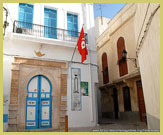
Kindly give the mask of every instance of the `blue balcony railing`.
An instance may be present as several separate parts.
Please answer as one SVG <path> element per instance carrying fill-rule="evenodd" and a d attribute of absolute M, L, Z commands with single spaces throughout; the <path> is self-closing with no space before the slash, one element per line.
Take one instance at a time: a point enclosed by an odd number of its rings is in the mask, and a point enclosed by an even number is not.
<path fill-rule="evenodd" d="M 32 35 L 38 37 L 42 37 L 55 39 L 67 41 L 73 42 L 77 42 L 78 40 L 78 38 L 80 34 L 80 32 L 66 30 L 52 27 L 36 24 L 24 22 L 18 21 L 14 21 L 13 28 L 13 32 L 16 33 L 28 35 Z M 85 38 L 87 44 L 88 42 L 87 34 L 85 32 Z"/>

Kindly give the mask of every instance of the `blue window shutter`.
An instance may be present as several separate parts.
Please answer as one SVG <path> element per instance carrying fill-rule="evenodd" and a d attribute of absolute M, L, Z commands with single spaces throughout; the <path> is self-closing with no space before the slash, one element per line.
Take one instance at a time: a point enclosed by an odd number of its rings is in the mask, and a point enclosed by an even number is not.
<path fill-rule="evenodd" d="M 21 6 L 19 6 L 19 14 L 18 19 L 19 21 L 23 21 L 24 19 L 24 8 Z"/>
<path fill-rule="evenodd" d="M 74 23 L 78 24 L 76 23 L 78 23 L 78 19 L 77 15 L 74 15 Z"/>
<path fill-rule="evenodd" d="M 19 8 L 18 21 L 22 21 L 18 24 L 21 26 L 25 28 L 27 28 L 31 29 L 32 28 L 33 18 L 33 5 L 28 4 L 24 3 L 20 3 L 19 6 Z"/>
<path fill-rule="evenodd" d="M 19 7 L 18 20 L 19 21 L 21 21 L 17 24 L 20 25 L 17 27 L 22 27 L 20 26 L 24 27 L 24 22 L 23 24 L 25 16 L 25 15 L 23 6 L 20 2 Z"/>
<path fill-rule="evenodd" d="M 44 25 L 47 26 L 48 26 L 48 18 L 45 18 L 44 21 Z"/>
<path fill-rule="evenodd" d="M 57 36 L 57 28 L 56 30 L 57 26 L 57 11 L 55 10 L 45 8 L 44 11 L 44 25 L 48 27 L 45 27 L 44 30 L 44 36 L 50 38 L 55 38 L 56 40 Z"/>
<path fill-rule="evenodd" d="M 77 37 L 78 35 L 78 16 L 73 14 L 67 13 L 67 26 L 68 34 L 69 36 L 73 36 Z"/>

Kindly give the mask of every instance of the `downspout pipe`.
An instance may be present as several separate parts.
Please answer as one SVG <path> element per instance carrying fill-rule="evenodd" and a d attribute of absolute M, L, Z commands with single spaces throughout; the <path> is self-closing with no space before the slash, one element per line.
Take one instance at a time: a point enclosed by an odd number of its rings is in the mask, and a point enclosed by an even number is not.
<path fill-rule="evenodd" d="M 4 7 L 2 8 L 5 10 L 6 14 L 6 20 L 4 22 L 4 26 L 3 24 L 4 31 L 3 36 L 5 36 L 5 32 L 6 28 L 9 24 L 7 21 L 8 14 L 8 10 Z"/>

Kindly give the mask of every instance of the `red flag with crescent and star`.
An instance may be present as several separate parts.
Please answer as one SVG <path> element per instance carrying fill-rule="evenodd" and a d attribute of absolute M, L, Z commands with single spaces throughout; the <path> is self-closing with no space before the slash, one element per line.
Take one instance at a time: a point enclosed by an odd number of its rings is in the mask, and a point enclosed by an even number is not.
<path fill-rule="evenodd" d="M 87 59 L 86 55 L 88 55 L 88 53 L 85 40 L 84 31 L 83 26 L 81 30 L 81 32 L 77 43 L 79 54 L 80 52 L 81 57 L 81 61 L 82 63 Z"/>

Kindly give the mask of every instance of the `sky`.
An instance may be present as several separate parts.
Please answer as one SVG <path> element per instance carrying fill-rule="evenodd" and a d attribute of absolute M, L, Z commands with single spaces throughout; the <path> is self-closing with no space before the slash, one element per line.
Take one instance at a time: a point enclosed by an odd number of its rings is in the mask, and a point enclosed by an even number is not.
<path fill-rule="evenodd" d="M 100 4 L 101 4 L 102 10 L 102 16 L 105 17 L 110 18 L 110 19 L 114 17 L 120 10 L 120 9 L 124 7 L 126 3 L 94 3 L 94 18 L 99 17 L 97 16 L 101 16 Z"/>

